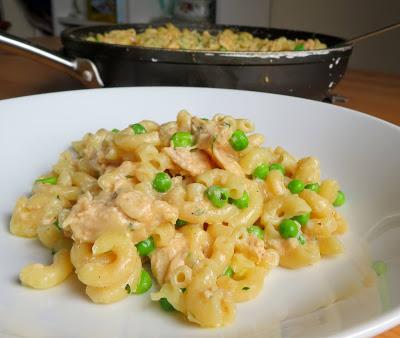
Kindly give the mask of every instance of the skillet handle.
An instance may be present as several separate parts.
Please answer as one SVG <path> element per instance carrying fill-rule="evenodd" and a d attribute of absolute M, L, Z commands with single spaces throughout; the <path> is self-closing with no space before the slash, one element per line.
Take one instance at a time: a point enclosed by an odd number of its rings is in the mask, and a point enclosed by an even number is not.
<path fill-rule="evenodd" d="M 97 68 L 91 60 L 83 58 L 69 59 L 45 48 L 39 47 L 34 45 L 28 41 L 11 35 L 0 30 L 0 49 L 6 50 L 32 59 L 39 62 L 59 69 L 62 71 L 67 72 L 74 77 L 81 81 L 83 85 L 89 88 L 95 88 L 104 87 L 104 85 Z"/>

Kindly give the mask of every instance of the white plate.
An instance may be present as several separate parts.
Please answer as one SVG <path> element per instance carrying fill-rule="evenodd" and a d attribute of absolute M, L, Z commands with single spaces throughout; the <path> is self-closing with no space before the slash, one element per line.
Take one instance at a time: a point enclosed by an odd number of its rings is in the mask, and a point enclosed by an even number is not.
<path fill-rule="evenodd" d="M 289 97 L 241 91 L 189 88 L 122 88 L 116 89 L 75 91 L 27 97 L 0 102 L 0 140 L 1 150 L 0 182 L 1 192 L 0 215 L 0 336 L 42 337 L 274 337 L 371 336 L 400 322 L 400 185 L 400 128 L 360 113 L 327 104 Z M 46 291 L 36 291 L 20 286 L 17 279 L 20 268 L 30 262 L 50 262 L 50 254 L 35 241 L 14 237 L 8 231 L 9 218 L 18 195 L 29 193 L 33 180 L 47 171 L 57 159 L 58 154 L 86 132 L 102 128 L 121 128 L 143 118 L 164 121 L 173 119 L 182 107 L 199 116 L 212 116 L 215 112 L 249 118 L 256 123 L 257 131 L 265 134 L 268 146 L 281 145 L 297 157 L 313 154 L 321 160 L 323 178 L 337 178 L 348 198 L 348 202 L 341 210 L 349 221 L 351 232 L 343 237 L 347 253 L 335 259 L 326 259 L 316 266 L 293 271 L 277 268 L 267 276 L 262 294 L 255 300 L 238 305 L 237 318 L 233 325 L 220 329 L 201 329 L 184 321 L 178 314 L 173 315 L 162 312 L 157 303 L 151 303 L 148 295 L 134 296 L 113 305 L 95 305 L 85 297 L 83 287 L 72 277 L 62 285 Z M 372 276 L 368 254 L 372 260 L 383 259 L 389 266 L 388 280 L 378 280 L 374 287 L 366 288 L 362 282 Z"/>

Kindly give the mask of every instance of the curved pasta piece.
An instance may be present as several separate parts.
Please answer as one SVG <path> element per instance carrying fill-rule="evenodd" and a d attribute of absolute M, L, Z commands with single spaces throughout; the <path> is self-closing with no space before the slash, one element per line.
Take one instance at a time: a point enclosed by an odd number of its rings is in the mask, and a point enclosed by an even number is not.
<path fill-rule="evenodd" d="M 118 149 L 116 149 L 113 139 L 114 139 L 114 134 L 109 132 L 104 129 L 99 129 L 95 134 L 89 133 L 86 134 L 81 141 L 73 142 L 72 145 L 73 147 L 80 156 L 80 157 L 88 159 L 89 171 L 102 174 L 105 170 L 108 164 L 120 159 L 118 155 Z"/>
<path fill-rule="evenodd" d="M 337 222 L 334 216 L 332 215 L 328 215 L 328 216 L 320 219 L 314 218 L 310 219 L 307 223 L 303 228 L 304 233 L 310 236 L 318 238 L 323 238 L 330 237 L 336 230 L 338 226 Z"/>
<path fill-rule="evenodd" d="M 135 290 L 140 278 L 142 267 L 140 258 L 137 254 L 134 259 L 135 259 L 135 268 L 129 276 L 128 279 L 119 284 L 120 285 L 105 287 L 100 287 L 86 286 L 86 293 L 93 302 L 99 304 L 108 304 L 116 302 L 121 300 L 127 297 L 128 293 L 126 289 L 126 285 L 129 285 L 132 290 Z"/>
<path fill-rule="evenodd" d="M 192 281 L 188 286 L 184 295 L 184 300 L 188 320 L 197 323 L 201 326 L 206 327 L 216 327 L 223 326 L 233 321 L 235 314 L 234 302 L 230 293 L 218 287 L 216 281 L 217 277 L 215 273 L 212 261 L 207 260 L 203 260 L 200 264 L 195 267 L 193 271 Z"/>
<path fill-rule="evenodd" d="M 318 193 L 318 194 L 326 199 L 331 203 L 334 203 L 337 197 L 338 192 L 340 189 L 339 185 L 336 180 L 328 179 L 321 182 L 320 189 Z"/>
<path fill-rule="evenodd" d="M 247 301 L 254 298 L 261 292 L 264 281 L 265 276 L 268 270 L 262 267 L 252 267 L 254 268 L 247 269 L 245 273 L 240 276 L 240 279 L 236 280 L 235 277 L 231 278 L 227 276 L 223 276 L 219 277 L 217 281 L 217 285 L 221 288 L 226 290 L 232 292 L 234 301 L 237 302 L 242 302 Z"/>
<path fill-rule="evenodd" d="M 62 201 L 58 199 L 56 195 L 47 193 L 37 193 L 28 199 L 24 196 L 18 199 L 11 218 L 10 227 L 10 231 L 15 235 L 26 237 L 35 237 L 37 234 L 37 227 L 42 224 L 52 224 L 57 217 L 63 206 Z"/>
<path fill-rule="evenodd" d="M 51 265 L 46 266 L 42 264 L 32 264 L 24 267 L 20 273 L 19 277 L 22 284 L 29 287 L 37 289 L 45 289 L 53 287 L 61 283 L 69 276 L 73 269 L 70 259 L 69 250 L 65 249 L 61 249 L 61 250 L 54 254 L 53 261 Z"/>
<path fill-rule="evenodd" d="M 275 158 L 275 162 L 282 164 L 282 165 L 285 169 L 285 171 L 288 176 L 292 176 L 295 172 L 297 167 L 297 160 L 284 149 L 282 147 L 278 146 L 279 147 L 276 147 L 273 153 L 273 155 Z"/>
<path fill-rule="evenodd" d="M 152 293 L 151 294 L 151 299 L 154 301 L 158 301 L 163 298 L 166 298 L 168 301 L 176 310 L 185 314 L 188 309 L 186 304 L 185 303 L 184 299 L 185 295 L 180 288 L 175 286 L 168 282 L 164 284 L 163 284 L 161 288 L 158 292 Z"/>
<path fill-rule="evenodd" d="M 270 267 L 279 265 L 279 253 L 275 249 L 269 248 L 265 248 L 264 240 L 262 240 L 256 236 L 248 234 L 247 229 L 242 234 L 240 239 L 237 239 L 235 248 L 235 252 L 242 254 L 259 266 L 266 267 Z"/>
<path fill-rule="evenodd" d="M 214 240 L 212 252 L 210 259 L 214 261 L 214 273 L 218 275 L 223 274 L 229 263 L 234 253 L 235 243 L 233 238 L 219 236 Z"/>
<path fill-rule="evenodd" d="M 44 194 L 50 194 L 57 197 L 62 201 L 64 205 L 66 201 L 72 202 L 76 202 L 79 197 L 82 193 L 81 188 L 76 186 L 63 186 L 59 185 L 41 184 L 35 184 L 33 188 L 33 195 Z"/>
<path fill-rule="evenodd" d="M 73 157 L 72 153 L 69 151 L 65 151 L 60 154 L 57 162 L 52 168 L 54 172 L 58 175 L 60 175 L 62 171 L 67 170 L 71 172 L 75 171 L 76 167 L 76 162 Z"/>
<path fill-rule="evenodd" d="M 339 254 L 343 253 L 343 246 L 341 242 L 335 237 L 331 237 L 326 237 L 318 238 L 319 251 L 320 251 L 321 256 L 335 256 Z"/>
<path fill-rule="evenodd" d="M 138 146 L 144 143 L 150 143 L 148 144 L 158 145 L 160 144 L 160 140 L 158 132 L 154 131 L 141 134 L 134 134 L 131 128 L 128 128 L 123 131 L 117 134 L 114 139 L 115 144 L 121 149 L 128 152 L 131 151 L 135 151 Z"/>
<path fill-rule="evenodd" d="M 70 254 L 71 262 L 73 265 L 77 270 L 87 263 L 91 260 L 93 256 L 92 251 L 92 244 L 88 243 L 74 242 L 74 243 L 71 249 Z M 112 257 L 108 262 L 112 261 Z"/>
<path fill-rule="evenodd" d="M 298 195 L 293 194 L 289 195 L 283 195 L 275 197 L 270 200 L 264 204 L 264 208 L 260 219 L 260 223 L 265 226 L 272 225 L 276 226 L 284 219 L 303 214 L 308 213 L 312 210 L 308 204 L 301 198 Z"/>
<path fill-rule="evenodd" d="M 334 213 L 334 217 L 336 221 L 337 226 L 335 231 L 334 232 L 335 235 L 339 235 L 343 234 L 347 231 L 348 227 L 348 224 L 346 220 L 339 212 L 335 211 Z"/>
<path fill-rule="evenodd" d="M 161 125 L 159 129 L 159 133 L 160 143 L 161 146 L 166 147 L 170 145 L 171 139 L 174 133 L 178 132 L 178 127 L 176 122 L 175 121 L 171 121 Z"/>
<path fill-rule="evenodd" d="M 237 214 L 230 218 L 228 222 L 231 225 L 235 227 L 245 226 L 246 227 L 253 225 L 257 220 L 261 216 L 263 208 L 263 197 L 261 192 L 257 183 L 252 181 L 246 180 L 247 191 L 249 196 L 249 203 L 248 208 L 240 209 Z"/>
<path fill-rule="evenodd" d="M 92 252 L 94 256 L 102 254 L 111 251 L 115 255 L 115 259 L 108 264 L 103 264 L 99 262 L 89 262 L 85 263 L 80 267 L 76 271 L 78 277 L 81 282 L 89 286 L 98 287 L 108 287 L 114 285 L 119 284 L 128 279 L 137 268 L 137 261 L 138 254 L 136 248 L 127 236 L 121 233 L 115 232 L 111 232 L 109 233 L 105 233 L 96 240 L 92 247 Z"/>
<path fill-rule="evenodd" d="M 230 197 L 235 198 L 241 198 L 246 188 L 246 180 L 242 177 L 231 173 L 231 172 L 221 169 L 215 168 L 217 169 L 212 169 L 205 172 L 197 177 L 196 181 L 203 184 L 207 187 L 214 185 L 218 185 L 222 186 L 228 190 Z"/>
<path fill-rule="evenodd" d="M 202 226 L 194 224 L 189 224 L 179 229 L 179 232 L 183 234 L 188 244 L 190 254 L 190 260 L 195 263 L 196 263 L 205 258 L 209 256 L 212 246 L 212 239 L 209 232 L 209 228 L 213 226 L 211 224 L 207 230 L 208 231 L 204 231 Z"/>
<path fill-rule="evenodd" d="M 78 186 L 82 191 L 84 193 L 88 191 L 92 193 L 94 193 L 98 192 L 99 188 L 99 186 L 96 178 L 83 171 L 77 171 L 72 173 L 71 181 L 74 186 Z"/>
<path fill-rule="evenodd" d="M 253 122 L 248 119 L 236 119 L 236 128 L 241 130 L 246 133 L 254 132 L 255 128 L 255 126 Z"/>
<path fill-rule="evenodd" d="M 37 232 L 38 238 L 43 245 L 49 249 L 57 251 L 61 249 L 71 249 L 72 243 L 72 239 L 65 237 L 63 231 L 59 229 L 53 224 L 45 224 L 37 227 Z"/>
<path fill-rule="evenodd" d="M 268 148 L 255 147 L 248 152 L 244 156 L 240 158 L 240 162 L 239 162 L 243 170 L 246 175 L 250 175 L 255 171 L 256 167 L 262 164 L 268 164 L 272 163 L 272 155 L 273 157 L 271 150 Z"/>
<path fill-rule="evenodd" d="M 176 233 L 174 238 L 170 241 L 168 245 L 160 248 L 156 248 L 150 255 L 151 265 L 151 269 L 154 276 L 157 280 L 160 285 L 161 285 L 170 279 L 171 274 L 179 267 L 185 264 L 185 260 L 188 254 L 188 244 L 184 236 L 180 233 Z"/>
<path fill-rule="evenodd" d="M 178 112 L 177 117 L 177 126 L 179 131 L 191 132 L 191 123 L 192 117 L 190 113 L 185 110 L 182 110 Z"/>
<path fill-rule="evenodd" d="M 280 266 L 292 269 L 296 269 L 317 263 L 320 259 L 320 253 L 318 243 L 317 241 L 313 241 L 311 240 L 307 241 L 305 245 L 299 245 L 296 239 L 296 244 L 292 246 L 291 244 L 286 245 L 284 253 L 280 256 Z"/>
<path fill-rule="evenodd" d="M 305 183 L 305 184 L 310 183 L 319 183 L 320 181 L 320 165 L 318 160 L 314 157 L 305 157 L 307 158 L 300 159 L 297 164 L 297 168 L 294 175 L 294 178 L 298 179 Z"/>
<path fill-rule="evenodd" d="M 318 218 L 322 219 L 333 215 L 335 211 L 331 203 L 326 199 L 322 196 L 315 192 L 307 189 L 305 189 L 298 195 L 303 199 L 304 199 L 311 208 L 311 218 Z"/>
<path fill-rule="evenodd" d="M 192 278 L 192 269 L 187 265 L 183 265 L 175 269 L 171 275 L 170 280 L 171 285 L 177 288 L 183 288 L 187 287 L 190 283 Z"/>
<path fill-rule="evenodd" d="M 267 176 L 265 182 L 265 188 L 269 195 L 270 196 L 278 196 L 288 194 L 289 192 L 285 185 L 285 178 L 281 171 L 277 170 L 272 170 Z"/>
<path fill-rule="evenodd" d="M 106 172 L 98 178 L 98 183 L 100 187 L 103 191 L 112 192 L 116 191 L 130 182 L 130 178 L 134 176 L 136 170 L 138 165 L 130 161 L 124 161 L 121 165 Z"/>
<path fill-rule="evenodd" d="M 144 126 L 143 127 L 147 130 L 145 131 L 149 132 L 158 131 L 160 127 L 159 127 L 158 123 L 155 122 L 150 120 L 143 120 L 138 123 Z"/>

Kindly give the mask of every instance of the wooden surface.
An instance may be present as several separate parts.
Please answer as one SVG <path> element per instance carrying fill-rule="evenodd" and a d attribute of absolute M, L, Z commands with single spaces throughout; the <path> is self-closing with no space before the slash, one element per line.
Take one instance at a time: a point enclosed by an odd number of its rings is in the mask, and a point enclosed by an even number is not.
<path fill-rule="evenodd" d="M 347 103 L 340 105 L 350 108 L 378 117 L 398 125 L 400 125 L 400 76 L 386 75 L 363 71 L 348 71 L 342 80 L 333 91 L 348 98 Z"/>
<path fill-rule="evenodd" d="M 400 125 L 400 76 L 394 76 L 362 71 L 348 71 L 339 85 L 334 89 L 334 93 L 347 98 L 347 102 L 339 105 L 367 113 L 398 125 Z M 37 63 L 28 59 L 8 53 L 0 51 L 0 99 L 10 98 L 27 95 L 66 90 L 79 89 L 83 88 L 79 81 L 59 71 Z M 34 41 L 51 49 L 59 49 L 61 45 L 60 41 L 55 38 L 39 38 Z M 400 337 L 400 326 L 399 326 L 376 337 L 379 338 L 393 338 Z"/>

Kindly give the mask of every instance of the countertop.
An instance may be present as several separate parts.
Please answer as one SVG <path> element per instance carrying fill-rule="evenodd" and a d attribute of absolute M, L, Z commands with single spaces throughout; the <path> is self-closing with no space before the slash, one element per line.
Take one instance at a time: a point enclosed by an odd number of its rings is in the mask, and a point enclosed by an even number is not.
<path fill-rule="evenodd" d="M 360 111 L 380 118 L 395 124 L 400 125 L 400 76 L 363 71 L 350 70 L 344 76 L 342 82 L 333 90 L 333 94 L 337 94 L 346 98 L 346 102 L 338 103 L 339 105 Z M 23 57 L 0 51 L 0 99 L 10 98 L 27 95 L 66 90 L 80 89 L 84 88 L 79 81 L 57 70 L 30 60 Z M 49 38 L 43 38 L 33 39 L 35 43 L 43 45 L 51 49 L 59 49 L 61 46 L 59 39 L 51 37 Z M 376 337 L 377 338 L 391 338 L 400 337 L 400 325 Z"/>

